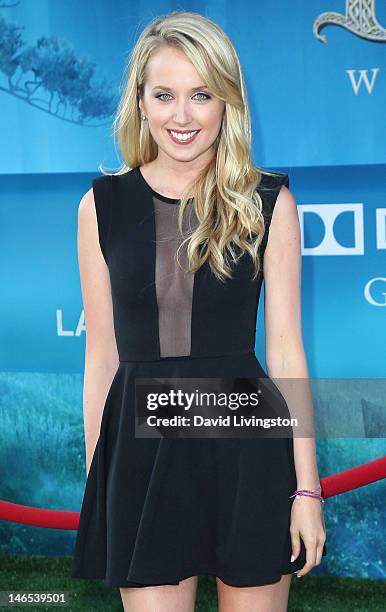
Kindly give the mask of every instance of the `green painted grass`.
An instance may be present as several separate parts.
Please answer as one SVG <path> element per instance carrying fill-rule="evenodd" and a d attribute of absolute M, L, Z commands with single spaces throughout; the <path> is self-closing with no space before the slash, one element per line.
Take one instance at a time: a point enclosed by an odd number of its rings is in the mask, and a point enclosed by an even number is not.
<path fill-rule="evenodd" d="M 17 556 L 1 555 L 0 560 L 0 591 L 68 591 L 70 600 L 69 606 L 62 608 L 69 611 L 95 612 L 100 611 L 123 612 L 119 589 L 105 586 L 101 580 L 88 580 L 72 578 L 70 574 L 72 557 Z M 310 574 L 299 579 L 293 576 L 289 602 L 288 612 L 324 612 L 330 609 L 334 612 L 385 612 L 386 590 L 386 581 L 380 580 L 359 579 L 319 576 L 315 577 Z M 196 606 L 196 612 L 217 612 L 217 599 L 215 579 L 211 577 L 199 576 Z M 50 611 L 60 606 L 19 606 L 5 609 L 24 610 L 41 612 L 45 610 Z"/>

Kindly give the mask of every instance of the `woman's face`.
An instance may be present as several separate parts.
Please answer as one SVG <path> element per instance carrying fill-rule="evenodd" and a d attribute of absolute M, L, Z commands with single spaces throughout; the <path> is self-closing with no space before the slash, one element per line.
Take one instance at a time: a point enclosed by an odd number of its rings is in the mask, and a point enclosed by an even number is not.
<path fill-rule="evenodd" d="M 143 97 L 139 103 L 142 113 L 146 115 L 150 131 L 159 148 L 159 153 L 164 154 L 177 161 L 190 161 L 198 158 L 207 163 L 212 157 L 214 152 L 212 146 L 220 130 L 225 105 L 223 101 L 213 96 L 205 86 L 205 84 L 193 65 L 183 52 L 171 47 L 161 47 L 150 58 L 147 65 L 147 79 L 145 84 Z"/>

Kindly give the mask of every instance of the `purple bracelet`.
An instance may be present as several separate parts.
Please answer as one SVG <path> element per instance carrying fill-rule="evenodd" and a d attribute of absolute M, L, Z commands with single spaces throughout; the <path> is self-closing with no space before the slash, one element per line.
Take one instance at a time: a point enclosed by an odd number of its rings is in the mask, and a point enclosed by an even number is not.
<path fill-rule="evenodd" d="M 294 494 L 289 497 L 290 500 L 292 497 L 296 497 L 305 496 L 313 497 L 320 500 L 323 503 L 325 503 L 323 497 L 315 492 L 317 490 L 315 489 L 310 490 L 306 489 L 297 489 L 299 490 L 295 490 Z"/>

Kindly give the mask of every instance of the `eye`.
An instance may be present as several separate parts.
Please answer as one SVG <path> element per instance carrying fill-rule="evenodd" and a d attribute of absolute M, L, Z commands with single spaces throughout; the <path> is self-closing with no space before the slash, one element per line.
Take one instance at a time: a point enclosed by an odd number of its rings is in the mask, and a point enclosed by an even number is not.
<path fill-rule="evenodd" d="M 204 96 L 204 100 L 201 99 L 201 101 L 203 101 L 211 98 L 212 97 L 207 94 L 202 92 L 198 92 L 198 93 L 194 95 L 199 96 Z"/>
<path fill-rule="evenodd" d="M 163 95 L 164 96 L 169 96 L 170 98 L 170 94 L 163 93 L 158 95 L 157 94 L 156 98 L 161 99 Z"/>
<path fill-rule="evenodd" d="M 212 97 L 207 94 L 202 92 L 199 92 L 195 94 L 195 98 L 197 96 L 204 96 L 204 98 L 202 98 L 198 101 L 204 101 L 211 98 Z M 168 101 L 164 99 L 163 96 L 168 96 L 169 98 L 171 97 L 170 94 L 164 93 L 163 93 L 156 96 L 157 99 L 161 99 L 163 101 Z"/>

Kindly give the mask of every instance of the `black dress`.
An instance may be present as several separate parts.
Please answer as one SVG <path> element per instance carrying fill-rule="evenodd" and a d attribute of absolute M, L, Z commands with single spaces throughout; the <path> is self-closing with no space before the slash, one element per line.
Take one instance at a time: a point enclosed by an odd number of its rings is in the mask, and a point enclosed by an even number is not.
<path fill-rule="evenodd" d="M 99 176 L 92 181 L 97 216 L 100 246 L 110 273 L 115 333 L 120 362 L 106 399 L 100 429 L 85 488 L 74 551 L 72 577 L 103 579 L 106 585 L 119 587 L 173 584 L 193 575 L 212 575 L 233 586 L 255 586 L 278 582 L 282 576 L 300 569 L 307 559 L 302 539 L 300 556 L 291 564 L 290 514 L 296 482 L 292 438 L 204 438 L 139 437 L 135 436 L 134 379 L 144 377 L 162 379 L 172 377 L 241 377 L 251 380 L 267 376 L 254 354 L 257 310 L 263 274 L 251 283 L 252 261 L 247 253 L 233 267 L 233 278 L 221 285 L 205 263 L 194 275 L 183 271 L 175 262 L 174 255 L 180 239 L 177 223 L 178 201 L 154 192 L 137 167 L 120 176 Z M 267 228 L 260 249 L 264 255 L 273 210 L 281 185 L 289 185 L 288 174 L 276 173 L 264 177 L 259 189 Z M 180 249 L 180 263 L 186 262 Z"/>

